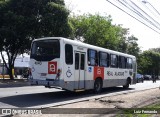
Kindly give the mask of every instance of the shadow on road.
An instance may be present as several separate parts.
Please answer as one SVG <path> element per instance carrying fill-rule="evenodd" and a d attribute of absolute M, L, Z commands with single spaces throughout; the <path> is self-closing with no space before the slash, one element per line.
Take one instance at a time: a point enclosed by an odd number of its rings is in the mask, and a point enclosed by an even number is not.
<path fill-rule="evenodd" d="M 13 96 L 12 96 L 1 98 L 0 97 L 0 102 L 8 104 L 13 106 L 20 107 L 30 107 L 34 106 L 50 104 L 66 101 L 77 99 L 90 97 L 92 96 L 108 94 L 112 93 L 117 92 L 125 91 L 126 89 L 124 89 L 121 87 L 114 87 L 112 88 L 107 88 L 103 89 L 102 93 L 100 94 L 94 94 L 92 91 L 88 90 L 90 91 L 80 92 L 76 93 L 68 91 L 51 92 L 38 93 L 32 94 L 19 95 Z M 129 88 L 129 89 L 126 90 L 134 90 L 133 88 Z"/>

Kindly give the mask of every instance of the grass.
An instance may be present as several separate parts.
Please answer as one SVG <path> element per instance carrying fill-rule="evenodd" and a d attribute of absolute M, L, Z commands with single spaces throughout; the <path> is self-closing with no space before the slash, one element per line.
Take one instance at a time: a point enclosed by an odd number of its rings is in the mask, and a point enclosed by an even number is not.
<path fill-rule="evenodd" d="M 135 108 L 127 109 L 123 109 L 121 113 L 125 113 L 123 114 L 116 115 L 116 117 L 152 117 L 153 115 L 157 115 L 155 114 L 145 114 L 144 115 L 143 110 L 148 111 L 153 111 L 151 112 L 155 111 L 153 112 L 158 111 L 159 115 L 160 114 L 160 102 L 158 102 L 155 104 L 149 105 L 145 107 L 141 108 L 137 108 L 133 109 Z M 139 112 L 137 111 L 141 112 L 141 114 L 137 114 L 136 112 Z M 157 117 L 158 117 L 158 115 L 156 116 Z"/>
<path fill-rule="evenodd" d="M 158 104 L 155 104 L 147 106 L 147 108 L 156 108 L 160 109 L 160 102 L 156 103 Z"/>

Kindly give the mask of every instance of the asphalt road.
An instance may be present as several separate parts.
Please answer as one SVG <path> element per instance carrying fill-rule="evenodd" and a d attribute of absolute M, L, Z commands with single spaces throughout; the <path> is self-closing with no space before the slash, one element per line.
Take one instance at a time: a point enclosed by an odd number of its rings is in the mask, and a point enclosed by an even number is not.
<path fill-rule="evenodd" d="M 97 95 L 90 91 L 80 92 L 76 93 L 52 88 L 51 89 L 45 88 L 42 86 L 33 86 L 15 87 L 10 87 L 0 88 L 0 108 L 12 108 L 16 107 L 27 108 L 34 108 L 49 107 L 64 104 L 70 103 L 87 100 L 108 96 L 131 92 L 142 90 L 151 89 L 151 88 L 160 87 L 160 81 L 155 82 L 157 83 L 152 83 L 152 81 L 144 81 L 144 83 L 138 83 L 135 85 L 131 85 L 129 89 L 125 90 L 121 87 L 116 87 L 103 89 L 103 91 L 101 94 Z"/>

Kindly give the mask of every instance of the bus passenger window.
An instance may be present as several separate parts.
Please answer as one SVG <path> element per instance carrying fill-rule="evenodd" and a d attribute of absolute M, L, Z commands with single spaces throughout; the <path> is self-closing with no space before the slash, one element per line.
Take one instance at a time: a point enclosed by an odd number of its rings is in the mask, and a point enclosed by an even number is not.
<path fill-rule="evenodd" d="M 118 56 L 113 54 L 110 55 L 111 59 L 110 63 L 111 67 L 116 68 L 118 67 Z"/>
<path fill-rule="evenodd" d="M 125 57 L 121 56 L 119 56 L 119 68 L 126 68 L 126 66 L 125 63 L 126 65 L 125 61 Z"/>
<path fill-rule="evenodd" d="M 130 58 L 126 58 L 126 68 L 131 69 L 132 69 L 132 59 Z"/>
<path fill-rule="evenodd" d="M 99 55 L 99 65 L 103 67 L 109 67 L 109 54 L 104 52 L 100 52 Z"/>
<path fill-rule="evenodd" d="M 72 45 L 66 44 L 65 47 L 65 58 L 66 64 L 73 64 L 73 49 Z"/>
<path fill-rule="evenodd" d="M 88 49 L 88 65 L 95 66 L 99 65 L 98 64 L 97 51 L 90 49 Z"/>

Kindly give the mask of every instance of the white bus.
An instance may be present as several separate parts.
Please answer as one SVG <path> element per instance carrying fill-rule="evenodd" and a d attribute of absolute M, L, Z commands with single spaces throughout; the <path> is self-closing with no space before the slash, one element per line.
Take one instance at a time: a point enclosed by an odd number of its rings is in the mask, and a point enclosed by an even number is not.
<path fill-rule="evenodd" d="M 73 40 L 68 39 L 60 37 L 48 37 L 46 38 L 35 39 L 32 43 L 31 47 L 30 64 L 30 80 L 31 84 L 38 85 L 43 85 L 48 88 L 52 87 L 59 88 L 59 87 L 66 90 L 75 91 L 81 91 L 85 90 L 92 89 L 97 93 L 101 92 L 102 88 L 109 87 L 119 86 L 123 86 L 124 88 L 128 88 L 130 84 L 136 84 L 136 57 L 131 55 L 126 54 L 99 47 L 98 47 Z"/>

